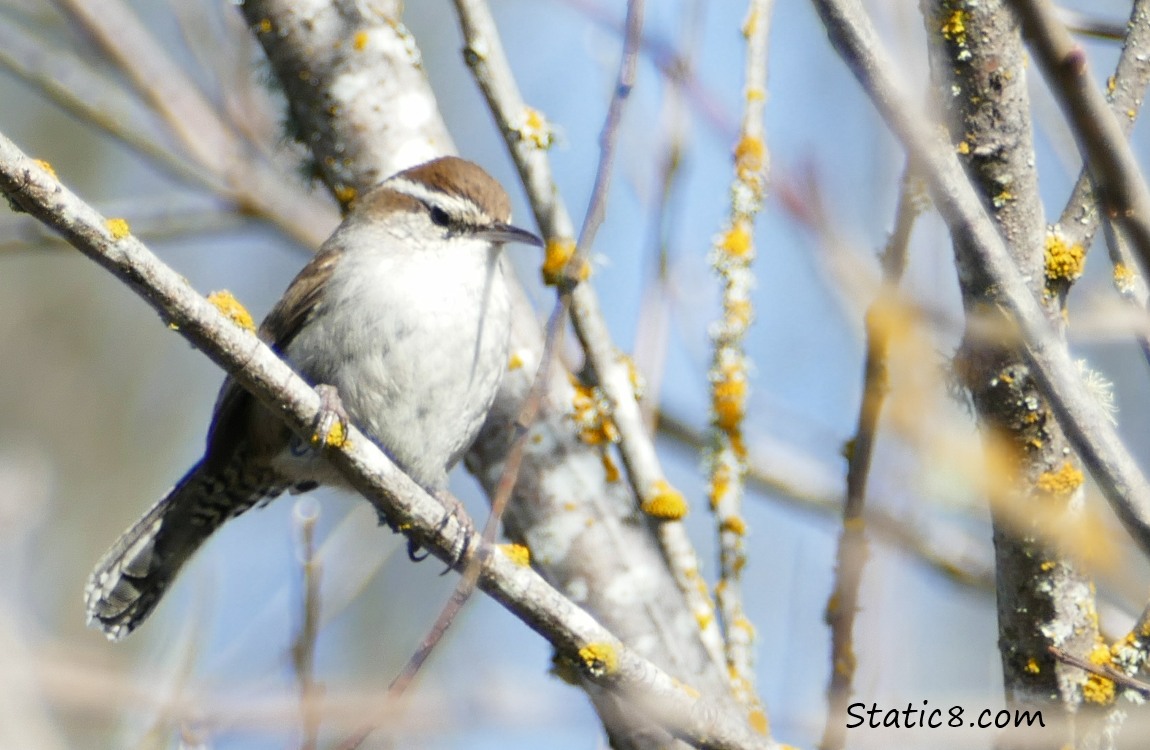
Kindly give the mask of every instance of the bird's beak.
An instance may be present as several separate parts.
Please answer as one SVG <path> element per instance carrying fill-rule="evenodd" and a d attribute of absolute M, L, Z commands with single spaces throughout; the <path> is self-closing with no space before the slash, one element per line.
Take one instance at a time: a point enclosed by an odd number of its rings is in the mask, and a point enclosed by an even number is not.
<path fill-rule="evenodd" d="M 504 223 L 496 223 L 481 230 L 478 235 L 492 242 L 509 243 L 520 243 L 540 247 L 544 246 L 542 240 L 532 232 Z"/>

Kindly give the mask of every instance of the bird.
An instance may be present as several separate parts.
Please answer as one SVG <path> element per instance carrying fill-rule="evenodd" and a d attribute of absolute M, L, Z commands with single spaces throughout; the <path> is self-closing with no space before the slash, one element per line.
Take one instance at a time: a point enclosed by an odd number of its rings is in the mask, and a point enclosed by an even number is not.
<path fill-rule="evenodd" d="M 324 406 L 320 413 L 352 422 L 428 492 L 444 493 L 449 472 L 475 440 L 494 398 L 508 361 L 511 300 L 499 253 L 505 243 L 543 244 L 535 234 L 510 224 L 510 201 L 503 187 L 478 165 L 458 157 L 441 157 L 393 174 L 356 200 L 341 223 L 291 283 L 258 329 L 258 335 L 320 393 Z M 137 628 L 153 611 L 181 568 L 225 521 L 286 492 L 303 493 L 320 486 L 348 487 L 316 446 L 292 433 L 281 419 L 228 376 L 219 391 L 201 460 L 112 545 L 93 570 L 84 591 L 88 622 L 115 642 Z"/>

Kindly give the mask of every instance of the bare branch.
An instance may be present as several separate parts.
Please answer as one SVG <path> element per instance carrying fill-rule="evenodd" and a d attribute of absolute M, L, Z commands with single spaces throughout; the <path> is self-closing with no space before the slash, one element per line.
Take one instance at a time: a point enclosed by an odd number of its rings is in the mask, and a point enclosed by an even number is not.
<path fill-rule="evenodd" d="M 730 188 L 731 203 L 724 230 L 711 252 L 711 264 L 722 285 L 722 313 L 712 332 L 713 357 L 709 373 L 711 402 L 711 430 L 708 453 L 710 506 L 714 512 L 719 542 L 720 579 L 716 586 L 716 598 L 723 622 L 726 662 L 736 696 L 765 722 L 767 716 L 755 691 L 752 648 L 754 631 L 745 613 L 741 583 L 746 562 L 745 539 L 748 527 L 742 512 L 746 466 L 746 451 L 743 431 L 748 393 L 748 360 L 744 340 L 753 317 L 751 290 L 754 277 L 750 267 L 755 256 L 754 227 L 766 189 L 769 155 L 763 118 L 767 93 L 767 58 L 772 6 L 771 0 L 750 0 L 742 31 L 746 41 L 744 68 L 744 108 L 739 136 L 733 150 L 733 175 Z"/>

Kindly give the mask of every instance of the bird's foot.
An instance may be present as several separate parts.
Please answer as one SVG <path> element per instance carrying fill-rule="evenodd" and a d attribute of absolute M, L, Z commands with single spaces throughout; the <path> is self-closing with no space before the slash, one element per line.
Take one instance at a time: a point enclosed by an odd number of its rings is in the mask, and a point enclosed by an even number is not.
<path fill-rule="evenodd" d="M 348 442 L 349 418 L 335 386 L 327 384 L 318 384 L 315 389 L 321 400 L 321 406 L 316 419 L 314 431 L 311 440 L 312 446 L 327 447 L 342 447 Z"/>
<path fill-rule="evenodd" d="M 471 538 L 475 531 L 471 518 L 460 501 L 451 494 L 445 490 L 435 490 L 432 494 L 438 499 L 447 512 L 443 517 L 436 530 L 440 532 L 444 531 L 453 518 L 462 529 L 461 539 L 458 551 L 454 550 L 446 568 L 441 575 L 445 574 L 460 565 L 466 557 L 471 545 Z M 408 537 L 408 557 L 414 562 L 419 562 L 427 558 L 430 553 L 425 550 L 421 554 L 420 545 L 415 539 Z"/>

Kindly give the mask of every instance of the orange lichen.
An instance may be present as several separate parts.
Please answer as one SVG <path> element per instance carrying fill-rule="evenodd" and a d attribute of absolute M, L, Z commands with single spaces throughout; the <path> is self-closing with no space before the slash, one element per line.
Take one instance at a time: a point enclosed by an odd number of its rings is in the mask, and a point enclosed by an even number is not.
<path fill-rule="evenodd" d="M 732 478 L 731 468 L 724 463 L 718 465 L 712 470 L 711 475 L 709 493 L 709 498 L 711 509 L 714 510 L 718 508 L 721 501 L 726 495 L 730 491 Z"/>
<path fill-rule="evenodd" d="M 748 389 L 746 379 L 739 373 L 726 372 L 712 386 L 712 407 L 715 417 L 716 426 L 725 431 L 736 431 L 745 413 L 745 405 Z"/>
<path fill-rule="evenodd" d="M 356 188 L 348 185 L 339 185 L 334 188 L 334 193 L 341 206 L 347 208 L 358 197 L 358 192 Z"/>
<path fill-rule="evenodd" d="M 763 170 L 766 151 L 765 145 L 760 138 L 748 135 L 744 135 L 735 147 L 734 152 L 736 171 L 740 180 L 746 181 L 757 178 Z"/>
<path fill-rule="evenodd" d="M 239 327 L 253 333 L 257 330 L 252 316 L 229 290 L 219 290 L 211 293 L 207 296 L 207 301 Z"/>
<path fill-rule="evenodd" d="M 572 376 L 571 380 L 574 391 L 572 401 L 572 418 L 579 431 L 580 440 L 590 445 L 602 445 L 618 442 L 619 438 L 618 430 L 610 416 L 610 410 L 605 396 L 600 389 L 581 383 Z"/>
<path fill-rule="evenodd" d="M 522 567 L 527 567 L 530 563 L 530 551 L 525 545 L 511 543 L 498 545 L 500 550 L 513 562 Z"/>
<path fill-rule="evenodd" d="M 724 233 L 718 242 L 718 248 L 732 258 L 743 259 L 748 257 L 753 251 L 753 240 L 748 221 L 738 221 L 734 226 Z"/>
<path fill-rule="evenodd" d="M 619 481 L 621 475 L 617 466 L 607 450 L 603 450 L 601 454 L 601 460 L 605 473 L 605 480 L 609 483 L 614 483 Z"/>
<path fill-rule="evenodd" d="M 590 643 L 579 650 L 579 656 L 589 673 L 596 678 L 611 675 L 618 671 L 618 653 L 614 646 L 608 643 Z"/>
<path fill-rule="evenodd" d="M 1041 491 L 1052 495 L 1061 496 L 1069 495 L 1079 488 L 1084 482 L 1084 474 L 1071 463 L 1067 461 L 1058 469 L 1045 472 L 1040 475 L 1036 482 L 1036 487 Z"/>
<path fill-rule="evenodd" d="M 954 10 L 943 20 L 940 30 L 944 38 L 961 46 L 966 44 L 966 23 L 968 19 L 967 11 L 959 8 Z"/>
<path fill-rule="evenodd" d="M 1049 281 L 1072 281 L 1081 276 L 1085 261 L 1085 251 L 1080 244 L 1068 245 L 1062 234 L 1056 231 L 1047 232 L 1045 243 L 1045 275 Z"/>
<path fill-rule="evenodd" d="M 725 532 L 729 532 L 741 536 L 745 535 L 747 529 L 745 521 L 741 517 L 735 516 L 731 516 L 724 519 L 720 525 L 720 531 Z"/>
<path fill-rule="evenodd" d="M 554 132 L 544 115 L 536 109 L 529 107 L 525 107 L 522 121 L 516 131 L 521 139 L 529 142 L 537 148 L 546 150 L 554 143 Z"/>
<path fill-rule="evenodd" d="M 650 491 L 649 495 L 642 505 L 641 510 L 648 515 L 661 520 L 680 520 L 688 513 L 688 506 L 683 496 L 664 479 L 660 479 L 655 482 Z"/>
<path fill-rule="evenodd" d="M 105 220 L 105 226 L 114 240 L 120 240 L 130 235 L 130 228 L 128 223 L 125 219 L 119 218 L 110 218 Z"/>
<path fill-rule="evenodd" d="M 549 285 L 556 285 L 563 281 L 566 277 L 565 273 L 576 251 L 576 245 L 573 239 L 566 238 L 552 238 L 547 241 L 545 251 L 545 258 L 541 268 L 543 282 Z M 590 275 L 590 265 L 584 260 L 577 272 L 573 274 L 574 278 L 579 281 L 585 281 Z"/>
<path fill-rule="evenodd" d="M 1087 702 L 1102 705 L 1107 705 L 1113 702 L 1116 696 L 1116 686 L 1113 680 L 1091 672 L 1087 677 L 1082 687 L 1083 699 Z M 1111 651 L 1106 644 L 1097 644 L 1088 657 L 1091 663 L 1101 666 L 1110 664 L 1112 659 Z"/>
<path fill-rule="evenodd" d="M 339 419 L 335 419 L 326 434 L 322 434 L 316 433 L 312 435 L 310 441 L 312 445 L 337 448 L 343 447 L 348 444 L 348 436 L 343 423 Z"/>
<path fill-rule="evenodd" d="M 1113 271 L 1113 282 L 1117 290 L 1123 294 L 1127 294 L 1133 291 L 1134 282 L 1137 277 L 1136 272 L 1128 266 L 1120 262 L 1114 264 Z"/>
<path fill-rule="evenodd" d="M 748 721 L 753 731 L 764 736 L 768 735 L 769 731 L 769 722 L 765 711 L 760 708 L 756 708 L 749 713 L 748 717 Z"/>
<path fill-rule="evenodd" d="M 54 169 L 50 163 L 41 159 L 33 159 L 34 163 L 41 169 L 50 175 L 54 179 L 59 179 Z"/>

